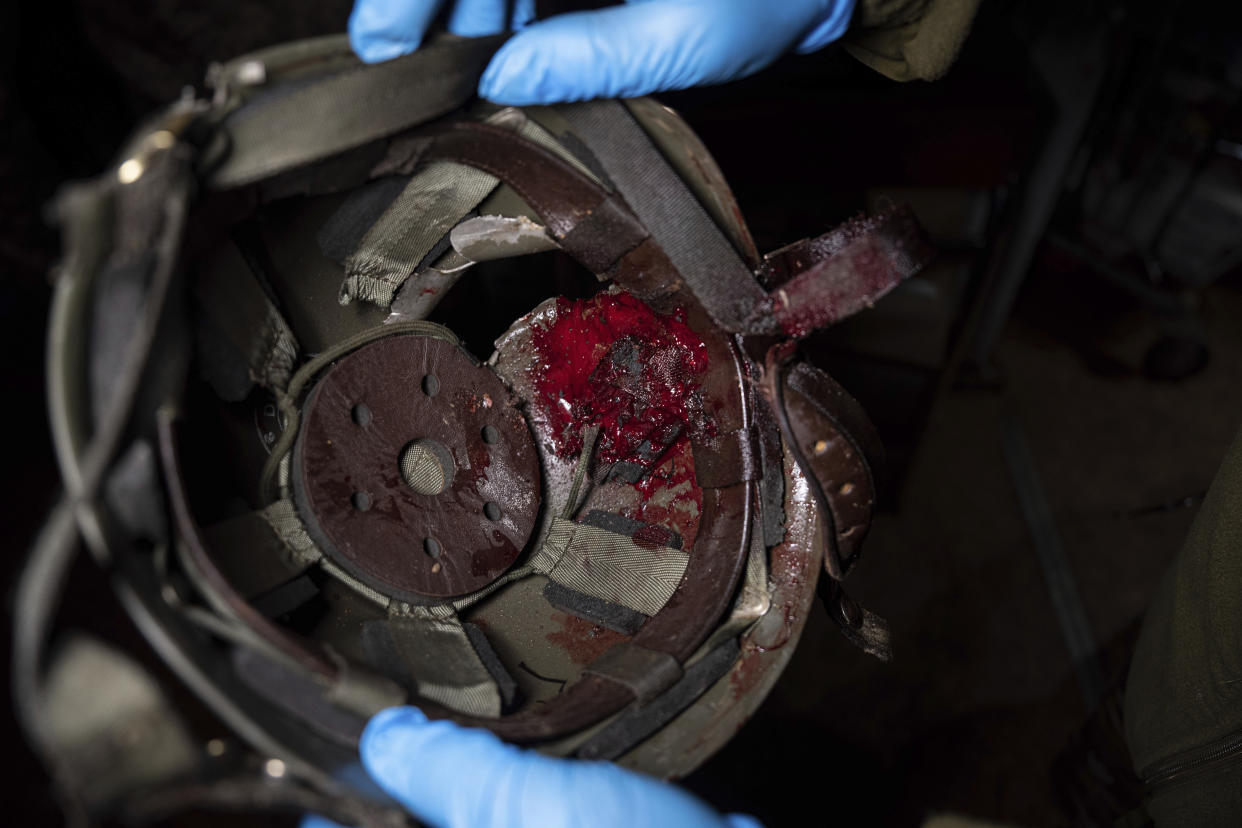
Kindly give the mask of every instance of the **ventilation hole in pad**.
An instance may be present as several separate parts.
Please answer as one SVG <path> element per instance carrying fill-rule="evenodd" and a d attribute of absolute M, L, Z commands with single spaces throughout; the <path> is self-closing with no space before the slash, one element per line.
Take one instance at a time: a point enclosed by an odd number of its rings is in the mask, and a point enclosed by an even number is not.
<path fill-rule="evenodd" d="M 434 440 L 420 439 L 409 444 L 403 451 L 399 461 L 402 478 L 409 487 L 419 494 L 430 496 L 439 495 L 447 489 L 452 479 L 455 468 L 448 450 Z"/>

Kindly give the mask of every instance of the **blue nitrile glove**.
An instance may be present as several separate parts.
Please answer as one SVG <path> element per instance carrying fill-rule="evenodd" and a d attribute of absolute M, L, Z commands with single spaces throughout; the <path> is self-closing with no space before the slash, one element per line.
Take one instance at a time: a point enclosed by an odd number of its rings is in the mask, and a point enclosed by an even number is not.
<path fill-rule="evenodd" d="M 430 721 L 415 707 L 397 707 L 380 712 L 369 723 L 359 744 L 363 765 L 380 787 L 418 818 L 434 828 L 647 828 L 762 828 L 756 819 L 740 815 L 721 816 L 690 794 L 672 785 L 607 763 L 552 758 L 506 744 L 488 731 L 464 728 L 447 721 Z M 302 828 L 325 828 L 334 824 L 314 816 L 303 821 Z"/>
<path fill-rule="evenodd" d="M 498 34 L 509 28 L 522 30 L 501 47 L 482 76 L 478 93 L 489 100 L 508 105 L 548 104 L 604 97 L 631 97 L 736 79 L 755 73 L 791 50 L 803 53 L 814 51 L 841 37 L 849 23 L 856 0 L 636 0 L 599 10 L 566 14 L 531 24 L 534 0 L 517 0 L 511 20 L 505 21 L 507 0 L 446 0 L 453 3 L 448 25 L 451 32 L 467 36 Z M 377 62 L 415 51 L 445 0 L 356 0 L 349 22 L 351 44 L 364 61 Z"/>

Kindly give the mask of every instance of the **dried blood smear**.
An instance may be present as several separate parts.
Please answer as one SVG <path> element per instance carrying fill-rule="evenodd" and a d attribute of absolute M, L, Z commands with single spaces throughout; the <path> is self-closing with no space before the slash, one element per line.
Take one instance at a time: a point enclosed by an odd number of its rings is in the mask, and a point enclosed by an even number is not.
<path fill-rule="evenodd" d="M 697 484 L 693 464 L 693 455 L 683 435 L 671 449 L 662 463 L 635 485 L 640 499 L 636 507 L 630 511 L 629 516 L 650 525 L 666 527 L 678 532 L 683 541 L 683 548 L 692 549 L 697 536 L 702 506 L 702 492 Z"/>
<path fill-rule="evenodd" d="M 576 664 L 590 664 L 614 646 L 630 639 L 630 636 L 610 630 L 585 619 L 563 613 L 557 612 L 552 615 L 561 625 L 563 629 L 546 635 L 548 641 L 564 649 Z"/>
<path fill-rule="evenodd" d="M 703 414 L 697 388 L 708 365 L 707 348 L 701 339 L 685 324 L 682 312 L 662 316 L 628 293 L 610 293 L 583 300 L 557 299 L 555 318 L 550 324 L 533 328 L 533 343 L 537 353 L 535 387 L 549 424 L 556 453 L 571 456 L 581 451 L 584 429 L 597 424 L 601 429 L 597 451 L 601 462 L 633 461 L 647 466 L 655 446 L 659 453 L 686 431 L 702 426 Z"/>

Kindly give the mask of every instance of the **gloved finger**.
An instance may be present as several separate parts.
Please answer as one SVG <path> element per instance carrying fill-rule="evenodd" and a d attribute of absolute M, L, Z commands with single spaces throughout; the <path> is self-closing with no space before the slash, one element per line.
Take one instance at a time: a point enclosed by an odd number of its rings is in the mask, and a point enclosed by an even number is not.
<path fill-rule="evenodd" d="M 520 30 L 530 23 L 535 17 L 535 0 L 520 0 L 510 3 L 505 0 L 459 0 L 453 5 L 448 22 L 449 31 L 460 36 L 477 37 L 499 34 L 509 29 Z M 512 14 L 508 13 L 512 5 Z"/>
<path fill-rule="evenodd" d="M 508 4 L 506 0 L 456 0 L 452 8 L 448 21 L 448 30 L 455 34 L 467 37 L 479 37 L 502 33 L 508 29 Z"/>
<path fill-rule="evenodd" d="M 818 18 L 819 22 L 803 38 L 795 47 L 795 51 L 801 54 L 813 52 L 840 38 L 847 29 L 857 0 L 829 0 L 825 3 L 820 0 L 792 0 L 793 3 L 799 3 L 809 11 L 818 13 L 809 16 Z M 661 0 L 624 0 L 628 3 L 635 4 L 653 2 L 661 2 Z"/>
<path fill-rule="evenodd" d="M 536 13 L 536 0 L 516 0 L 513 4 L 513 11 L 511 19 L 511 28 L 515 31 L 519 31 L 529 25 L 534 21 Z"/>
<path fill-rule="evenodd" d="M 299 823 L 299 828 L 347 828 L 322 816 L 312 814 L 303 817 Z"/>
<path fill-rule="evenodd" d="M 726 828 L 723 818 L 689 794 L 669 784 L 624 770 L 614 764 L 550 758 L 505 744 L 488 731 L 463 728 L 447 721 L 430 722 L 417 709 L 406 707 L 382 711 L 371 720 L 363 734 L 360 750 L 364 765 L 380 785 L 417 817 L 438 828 L 551 828 L 586 825 L 602 828 L 632 828 L 635 824 L 657 828 Z"/>
<path fill-rule="evenodd" d="M 448 16 L 448 31 L 463 37 L 485 37 L 489 35 L 498 35 L 510 29 L 516 31 L 524 29 L 535 19 L 535 0 L 515 0 L 512 4 L 504 0 L 457 0 Z M 511 4 L 514 13 L 504 20 Z"/>
<path fill-rule="evenodd" d="M 842 33 L 849 20 L 850 0 L 650 0 L 640 3 L 563 15 L 533 24 L 505 44 L 490 63 L 480 83 L 480 95 L 499 103 L 515 105 L 543 104 L 603 97 L 628 97 L 731 80 L 754 73 L 834 20 L 829 32 Z"/>
<path fill-rule="evenodd" d="M 443 5 L 444 0 L 356 0 L 348 22 L 350 44 L 357 55 L 366 62 L 378 62 L 394 58 L 415 51 L 421 43 L 430 24 Z"/>
<path fill-rule="evenodd" d="M 849 27 L 856 4 L 856 0 L 838 0 L 829 3 L 830 7 L 814 26 L 805 34 L 794 50 L 800 54 L 807 54 L 816 51 L 841 38 Z"/>
<path fill-rule="evenodd" d="M 359 761 L 354 761 L 335 769 L 332 774 L 335 781 L 341 784 L 353 794 L 375 803 L 396 807 L 396 805 L 379 787 Z M 349 826 L 338 823 L 319 814 L 307 813 L 300 822 L 298 828 L 349 828 Z"/>

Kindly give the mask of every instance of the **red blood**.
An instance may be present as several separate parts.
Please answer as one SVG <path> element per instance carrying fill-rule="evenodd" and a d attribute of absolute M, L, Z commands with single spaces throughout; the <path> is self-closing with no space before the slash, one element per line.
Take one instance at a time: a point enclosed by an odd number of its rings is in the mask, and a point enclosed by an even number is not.
<path fill-rule="evenodd" d="M 456 468 L 453 484 L 453 490 L 458 491 L 463 488 L 476 488 L 482 483 L 488 481 L 488 468 L 491 463 L 491 455 L 486 446 L 475 441 L 467 445 L 468 467 L 462 465 L 460 458 L 455 458 Z"/>
<path fill-rule="evenodd" d="M 573 661 L 578 664 L 590 664 L 614 646 L 632 638 L 578 617 L 558 612 L 552 615 L 561 625 L 562 629 L 545 636 L 549 642 L 564 649 Z"/>
<path fill-rule="evenodd" d="M 765 673 L 760 655 L 760 650 L 744 647 L 741 658 L 732 672 L 730 680 L 731 688 L 735 699 L 739 698 L 754 688 Z"/>
<path fill-rule="evenodd" d="M 864 237 L 858 241 L 845 245 L 830 258 L 813 265 L 778 288 L 767 302 L 766 312 L 775 316 L 787 336 L 798 339 L 869 307 L 898 284 L 903 278 L 903 272 L 893 265 L 871 239 Z"/>
<path fill-rule="evenodd" d="M 645 525 L 633 533 L 632 538 L 636 546 L 646 549 L 654 549 L 664 546 L 670 546 L 674 536 L 670 530 L 662 526 L 654 525 Z"/>
<path fill-rule="evenodd" d="M 695 476 L 693 456 L 687 436 L 683 435 L 668 452 L 660 465 L 637 483 L 635 487 L 641 497 L 640 503 L 630 512 L 630 516 L 645 523 L 666 527 L 678 532 L 683 540 L 683 549 L 693 549 L 697 534 L 702 507 L 702 493 Z M 656 494 L 664 495 L 657 499 Z"/>
<path fill-rule="evenodd" d="M 471 574 L 477 576 L 486 575 L 490 573 L 503 571 L 514 558 L 513 543 L 498 530 L 493 530 L 491 534 L 492 546 L 474 551 L 471 556 L 470 565 Z"/>
<path fill-rule="evenodd" d="M 695 393 L 708 364 L 707 348 L 699 337 L 686 325 L 680 312 L 662 316 L 628 293 L 614 293 L 576 301 L 557 299 L 555 320 L 532 331 L 538 358 L 534 385 L 551 430 L 554 450 L 561 455 L 575 455 L 581 450 L 583 429 L 597 424 L 602 428 L 597 449 L 602 462 L 630 461 L 646 465 L 687 430 L 704 427 L 700 395 Z"/>

